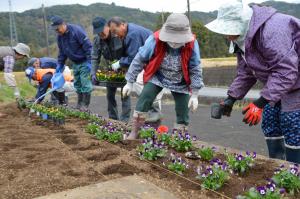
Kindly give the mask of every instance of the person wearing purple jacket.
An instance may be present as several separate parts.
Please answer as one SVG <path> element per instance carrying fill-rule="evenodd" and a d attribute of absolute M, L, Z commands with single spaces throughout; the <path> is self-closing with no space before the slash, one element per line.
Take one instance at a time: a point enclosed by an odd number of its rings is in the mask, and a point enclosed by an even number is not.
<path fill-rule="evenodd" d="M 228 96 L 224 101 L 220 103 L 223 115 L 230 116 L 233 105 L 235 101 L 243 98 L 258 79 L 264 86 L 261 91 L 261 97 L 251 103 L 242 110 L 245 115 L 243 121 L 251 126 L 259 123 L 262 116 L 262 129 L 268 146 L 269 154 L 271 158 L 285 159 L 292 162 L 300 163 L 300 80 L 299 76 L 300 38 L 300 20 L 291 16 L 279 13 L 274 9 L 270 7 L 263 7 L 256 5 L 251 6 L 243 5 L 241 1 L 237 1 L 232 3 L 221 6 L 218 11 L 218 18 L 205 26 L 210 30 L 223 35 L 231 42 L 229 51 L 237 54 L 237 75 L 228 90 Z"/>

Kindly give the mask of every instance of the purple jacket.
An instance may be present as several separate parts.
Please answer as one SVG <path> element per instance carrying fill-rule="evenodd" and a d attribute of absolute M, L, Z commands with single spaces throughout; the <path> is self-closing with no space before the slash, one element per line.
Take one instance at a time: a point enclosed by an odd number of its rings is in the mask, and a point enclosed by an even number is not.
<path fill-rule="evenodd" d="M 300 109 L 300 84 L 299 72 L 300 40 L 300 20 L 291 16 L 277 13 L 275 9 L 268 7 L 253 6 L 253 15 L 250 22 L 250 26 L 245 41 L 245 57 L 246 61 L 242 58 L 241 54 L 237 53 L 238 62 L 237 75 L 230 87 L 227 94 L 237 99 L 242 99 L 250 89 L 256 82 L 258 80 L 262 82 L 264 86 L 261 92 L 261 96 L 268 100 L 272 105 L 281 100 L 283 106 L 283 110 L 287 111 L 291 111 L 296 109 Z M 299 93 L 298 98 L 299 100 L 291 102 L 289 95 L 295 96 L 295 92 Z"/>

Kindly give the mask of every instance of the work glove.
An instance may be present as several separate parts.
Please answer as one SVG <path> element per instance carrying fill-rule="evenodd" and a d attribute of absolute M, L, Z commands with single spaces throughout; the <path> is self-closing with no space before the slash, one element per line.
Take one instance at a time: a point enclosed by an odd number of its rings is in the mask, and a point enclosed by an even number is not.
<path fill-rule="evenodd" d="M 92 66 L 91 61 L 87 61 L 87 64 L 86 65 L 89 70 L 90 72 L 92 68 Z"/>
<path fill-rule="evenodd" d="M 243 122 L 247 124 L 249 124 L 249 126 L 256 125 L 260 122 L 262 116 L 262 112 L 265 105 L 268 104 L 268 101 L 262 97 L 260 97 L 260 98 L 251 103 L 243 109 L 242 113 L 245 115 L 243 119 Z"/>
<path fill-rule="evenodd" d="M 188 104 L 188 108 L 190 108 L 192 112 L 195 112 L 197 110 L 198 104 L 198 94 L 192 94 L 189 100 Z"/>
<path fill-rule="evenodd" d="M 224 101 L 220 102 L 220 106 L 222 111 L 222 115 L 224 115 L 228 117 L 230 117 L 234 103 L 235 103 L 236 99 L 230 96 L 228 96 Z"/>
<path fill-rule="evenodd" d="M 118 60 L 117 62 L 116 62 L 111 65 L 113 70 L 116 71 L 120 68 L 120 65 Z"/>
<path fill-rule="evenodd" d="M 56 68 L 56 73 L 63 73 L 65 67 L 64 64 L 58 64 Z"/>
<path fill-rule="evenodd" d="M 127 82 L 127 83 L 123 88 L 123 92 L 122 93 L 123 97 L 129 96 L 133 88 L 133 83 Z"/>
<path fill-rule="evenodd" d="M 95 74 L 92 74 L 91 76 L 92 84 L 95 85 L 98 83 L 97 79 Z"/>

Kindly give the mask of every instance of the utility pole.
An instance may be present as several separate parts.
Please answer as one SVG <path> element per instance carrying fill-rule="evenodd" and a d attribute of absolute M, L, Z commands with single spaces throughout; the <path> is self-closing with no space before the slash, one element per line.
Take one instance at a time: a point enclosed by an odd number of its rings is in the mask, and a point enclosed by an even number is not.
<path fill-rule="evenodd" d="M 161 15 L 162 25 L 163 25 L 165 21 L 164 18 L 164 13 L 162 9 Z"/>
<path fill-rule="evenodd" d="M 14 13 L 12 7 L 12 5 L 11 0 L 8 0 L 9 6 L 9 12 L 10 28 L 10 45 L 13 46 L 17 44 L 18 42 L 18 38 L 16 28 L 16 23 Z"/>
<path fill-rule="evenodd" d="M 44 27 L 45 37 L 46 49 L 47 55 L 49 58 L 50 54 L 49 47 L 48 32 L 47 23 L 46 16 L 46 12 L 44 6 L 44 4 L 42 4 L 43 20 Z"/>
<path fill-rule="evenodd" d="M 190 9 L 190 2 L 191 1 L 187 0 L 187 6 L 188 12 L 188 16 L 190 24 L 191 28 L 192 26 L 191 16 Z"/>

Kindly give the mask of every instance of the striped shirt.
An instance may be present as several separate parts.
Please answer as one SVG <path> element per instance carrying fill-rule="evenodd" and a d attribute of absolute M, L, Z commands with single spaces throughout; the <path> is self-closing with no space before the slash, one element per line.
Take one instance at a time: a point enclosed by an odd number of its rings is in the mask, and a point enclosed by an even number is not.
<path fill-rule="evenodd" d="M 14 66 L 15 62 L 15 58 L 12 56 L 5 56 L 4 58 L 3 56 L 4 66 L 4 72 L 7 73 L 12 73 L 13 71 Z"/>

